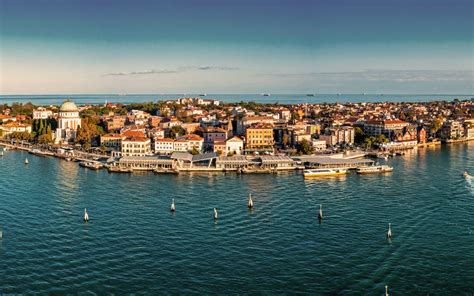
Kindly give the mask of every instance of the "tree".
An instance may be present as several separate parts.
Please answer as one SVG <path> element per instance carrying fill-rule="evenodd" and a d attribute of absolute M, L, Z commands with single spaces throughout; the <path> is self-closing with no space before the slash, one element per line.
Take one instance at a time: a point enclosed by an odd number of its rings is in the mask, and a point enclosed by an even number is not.
<path fill-rule="evenodd" d="M 175 126 L 170 129 L 170 137 L 175 139 L 179 136 L 183 136 L 186 132 L 184 128 L 181 126 Z"/>
<path fill-rule="evenodd" d="M 375 140 L 376 143 L 380 144 L 387 143 L 388 141 L 388 140 L 385 135 L 381 134 L 377 136 Z"/>
<path fill-rule="evenodd" d="M 86 124 L 85 126 L 81 126 L 79 127 L 77 135 L 75 141 L 80 144 L 83 145 L 87 143 L 90 143 L 90 134 L 88 130 Z"/>
<path fill-rule="evenodd" d="M 297 151 L 301 154 L 306 154 L 304 155 L 311 154 L 314 152 L 314 149 L 311 143 L 305 139 L 304 139 L 298 143 L 296 149 L 297 147 Z"/>
<path fill-rule="evenodd" d="M 285 149 L 287 145 L 288 145 L 289 141 L 289 135 L 285 133 L 282 138 L 282 144 Z"/>
<path fill-rule="evenodd" d="M 439 130 L 441 127 L 443 123 L 441 119 L 439 118 L 437 118 L 433 120 L 430 126 L 430 130 L 431 134 L 436 134 Z"/>
<path fill-rule="evenodd" d="M 366 136 L 362 128 L 358 127 L 354 127 L 355 135 L 355 142 L 358 143 L 362 143 L 364 140 Z"/>
<path fill-rule="evenodd" d="M 197 155 L 201 153 L 200 152 L 196 147 L 192 147 L 194 148 L 189 152 L 193 155 Z"/>

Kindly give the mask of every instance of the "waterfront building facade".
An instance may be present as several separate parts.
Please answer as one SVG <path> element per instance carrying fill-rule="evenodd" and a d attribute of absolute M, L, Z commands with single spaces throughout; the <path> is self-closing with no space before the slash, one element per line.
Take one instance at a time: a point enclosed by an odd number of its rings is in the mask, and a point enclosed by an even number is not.
<path fill-rule="evenodd" d="M 100 137 L 100 145 L 106 147 L 108 151 L 121 151 L 122 143 L 122 141 L 126 139 L 125 135 L 119 134 L 106 134 L 101 136 Z"/>
<path fill-rule="evenodd" d="M 155 139 L 154 142 L 154 152 L 160 154 L 171 154 L 174 150 L 174 140 L 169 138 L 163 138 L 161 139 Z"/>
<path fill-rule="evenodd" d="M 58 114 L 58 126 L 55 133 L 55 143 L 66 143 L 72 141 L 76 138 L 78 130 L 81 125 L 81 120 L 79 116 L 79 111 L 77 107 L 74 102 L 68 100 L 63 103 L 60 108 Z"/>
<path fill-rule="evenodd" d="M 458 139 L 464 136 L 464 129 L 460 121 L 456 120 L 449 120 L 445 122 L 444 123 L 440 132 L 441 138 L 444 140 L 454 139 Z"/>
<path fill-rule="evenodd" d="M 149 138 L 139 137 L 128 137 L 122 141 L 122 151 L 121 155 L 124 156 L 143 156 L 150 155 L 151 153 L 151 149 L 150 140 Z"/>
<path fill-rule="evenodd" d="M 341 127 L 329 128 L 325 131 L 327 132 L 323 135 L 320 135 L 320 139 L 325 141 L 328 146 L 343 145 L 343 144 L 347 145 L 351 145 L 354 144 L 355 132 L 353 127 L 345 126 Z"/>
<path fill-rule="evenodd" d="M 364 131 L 366 135 L 371 136 L 377 136 L 381 134 L 386 135 L 390 139 L 394 133 L 401 130 L 405 127 L 409 125 L 407 122 L 401 120 L 395 119 L 397 120 L 369 120 L 364 123 Z"/>
<path fill-rule="evenodd" d="M 204 151 L 203 150 L 204 139 L 198 135 L 194 134 L 189 134 L 182 137 L 179 137 L 174 143 L 174 151 L 191 151 L 195 149 L 200 152 Z"/>
<path fill-rule="evenodd" d="M 223 129 L 221 128 L 209 127 L 204 129 L 203 133 L 204 143 L 204 148 L 207 149 L 211 149 L 214 144 L 214 142 L 224 142 L 227 138 L 227 132 Z"/>
<path fill-rule="evenodd" d="M 246 146 L 245 148 L 247 152 L 256 152 L 269 151 L 273 152 L 274 144 L 273 125 L 265 123 L 258 123 L 246 128 Z"/>

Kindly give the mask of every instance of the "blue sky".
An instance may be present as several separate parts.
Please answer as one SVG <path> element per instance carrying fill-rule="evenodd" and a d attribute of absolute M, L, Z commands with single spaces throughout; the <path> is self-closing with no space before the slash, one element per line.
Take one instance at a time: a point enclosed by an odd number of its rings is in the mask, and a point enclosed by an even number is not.
<path fill-rule="evenodd" d="M 0 94 L 140 93 L 364 93 L 383 93 L 474 94 L 474 2 L 466 0 L 394 1 L 304 0 L 187 0 L 154 1 L 62 0 L 0 0 Z"/>

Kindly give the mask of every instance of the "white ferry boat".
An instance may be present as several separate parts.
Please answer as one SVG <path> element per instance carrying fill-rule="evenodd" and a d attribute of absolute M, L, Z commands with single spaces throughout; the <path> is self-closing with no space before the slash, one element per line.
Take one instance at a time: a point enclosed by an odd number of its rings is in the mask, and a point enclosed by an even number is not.
<path fill-rule="evenodd" d="M 356 172 L 359 174 L 382 173 L 389 172 L 393 171 L 393 167 L 391 167 L 387 165 L 373 165 L 375 166 L 370 166 L 357 168 Z"/>
<path fill-rule="evenodd" d="M 346 169 L 342 169 L 336 168 L 334 169 L 308 169 L 303 172 L 305 178 L 310 177 L 329 176 L 335 176 L 347 174 L 347 170 Z"/>

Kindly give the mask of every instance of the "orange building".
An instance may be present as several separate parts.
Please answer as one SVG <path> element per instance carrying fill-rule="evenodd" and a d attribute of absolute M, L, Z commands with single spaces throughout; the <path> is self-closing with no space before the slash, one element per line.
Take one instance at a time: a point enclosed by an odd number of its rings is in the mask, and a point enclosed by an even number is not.
<path fill-rule="evenodd" d="M 247 152 L 252 151 L 273 151 L 274 146 L 273 125 L 264 123 L 258 123 L 251 126 L 246 129 L 246 148 Z"/>

